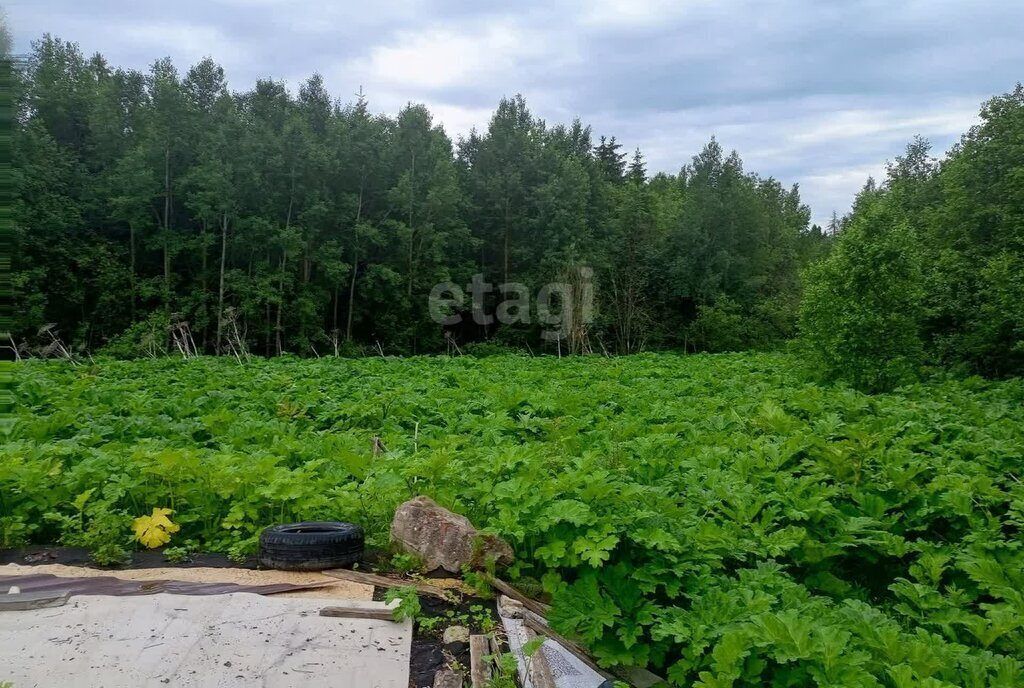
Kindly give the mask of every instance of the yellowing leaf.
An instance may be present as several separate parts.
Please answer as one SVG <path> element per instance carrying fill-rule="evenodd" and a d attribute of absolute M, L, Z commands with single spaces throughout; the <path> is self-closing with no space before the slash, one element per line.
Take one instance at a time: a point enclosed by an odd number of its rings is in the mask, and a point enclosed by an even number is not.
<path fill-rule="evenodd" d="M 73 502 L 75 509 L 80 512 L 84 509 L 86 503 L 96 489 L 92 488 L 86 490 L 78 495 Z"/>
<path fill-rule="evenodd" d="M 171 534 L 176 532 L 181 528 L 167 517 L 174 512 L 166 508 L 154 508 L 152 514 L 134 519 L 133 528 L 137 540 L 147 548 L 155 548 L 170 542 Z"/>

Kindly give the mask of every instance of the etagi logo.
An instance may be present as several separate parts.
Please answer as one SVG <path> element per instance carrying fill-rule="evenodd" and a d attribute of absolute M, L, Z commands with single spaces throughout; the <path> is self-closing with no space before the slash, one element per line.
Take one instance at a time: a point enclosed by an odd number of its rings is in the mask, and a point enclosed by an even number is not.
<path fill-rule="evenodd" d="M 461 324 L 466 305 L 466 291 L 470 294 L 472 321 L 479 325 L 490 325 L 496 321 L 503 324 L 531 324 L 534 312 L 537 322 L 543 326 L 542 338 L 552 341 L 565 339 L 574 328 L 584 328 L 592 322 L 594 294 L 592 268 L 583 267 L 573 270 L 574 282 L 550 282 L 537 290 L 535 303 L 531 298 L 531 290 L 528 285 L 517 282 L 502 283 L 497 285 L 485 281 L 482 273 L 475 274 L 465 288 L 451 282 L 440 283 L 434 286 L 429 295 L 429 313 L 434 322 L 444 326 Z M 495 292 L 502 295 L 494 314 L 485 312 L 485 296 Z"/>

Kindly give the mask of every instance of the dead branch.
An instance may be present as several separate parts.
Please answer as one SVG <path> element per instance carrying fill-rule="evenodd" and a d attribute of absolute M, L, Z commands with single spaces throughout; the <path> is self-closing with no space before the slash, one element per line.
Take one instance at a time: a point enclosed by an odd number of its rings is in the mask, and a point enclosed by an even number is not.
<path fill-rule="evenodd" d="M 70 350 L 61 339 L 56 329 L 56 323 L 49 323 L 39 328 L 38 335 L 42 337 L 49 337 L 49 342 L 40 348 L 40 355 L 46 358 L 53 356 L 62 358 L 73 365 L 78 365 Z"/>
<path fill-rule="evenodd" d="M 398 580 L 378 575 L 345 569 L 329 569 L 320 572 L 326 575 L 346 581 L 379 587 L 394 588 L 411 586 L 415 587 L 418 593 L 449 601 L 451 594 L 447 589 L 423 583 L 405 580 Z"/>
<path fill-rule="evenodd" d="M 17 345 L 12 335 L 5 333 L 0 336 L 0 341 L 7 340 L 9 344 L 0 345 L 0 349 L 10 349 L 14 354 L 16 362 L 21 362 L 21 354 L 20 349 Z"/>

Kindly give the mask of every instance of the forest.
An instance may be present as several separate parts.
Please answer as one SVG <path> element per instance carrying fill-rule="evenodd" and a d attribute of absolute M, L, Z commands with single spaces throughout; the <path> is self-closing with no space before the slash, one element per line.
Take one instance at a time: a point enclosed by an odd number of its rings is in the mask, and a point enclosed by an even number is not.
<path fill-rule="evenodd" d="M 589 346 L 626 354 L 653 347 L 725 350 L 780 341 L 795 332 L 800 267 L 823 252 L 828 238 L 810 219 L 797 188 L 744 171 L 741 159 L 712 140 L 675 175 L 648 175 L 641 151 L 628 155 L 614 137 L 595 140 L 583 122 L 551 126 L 535 117 L 519 95 L 501 100 L 486 130 L 452 141 L 423 106 L 410 104 L 394 117 L 372 114 L 370 96 L 345 105 L 331 98 L 317 74 L 291 92 L 282 82 L 260 81 L 248 92 L 229 92 L 223 70 L 209 58 L 181 73 L 169 60 L 157 60 L 148 73 L 113 68 L 99 55 L 86 59 L 75 45 L 48 36 L 37 42 L 19 83 L 14 151 L 17 183 L 14 335 L 22 342 L 52 322 L 66 341 L 84 349 L 133 353 L 150 331 L 166 332 L 168 320 L 187 322 L 200 352 L 222 352 L 228 317 L 255 354 L 351 352 L 378 343 L 389 355 L 443 351 L 443 330 L 427 316 L 428 294 L 437 282 L 467 283 L 476 272 L 492 284 L 520 282 L 531 287 L 569 279 L 580 266 L 594 269 L 599 304 Z M 537 325 L 454 332 L 460 344 L 489 339 L 501 344 L 540 347 Z"/>
<path fill-rule="evenodd" d="M 429 291 L 439 283 L 469 284 L 474 274 L 493 284 L 576 283 L 585 268 L 593 271 L 595 316 L 564 344 L 565 351 L 623 354 L 662 349 L 715 352 L 795 346 L 820 375 L 879 391 L 916 379 L 932 365 L 995 376 L 1019 375 L 1024 368 L 1024 95 L 1021 85 L 981 105 L 980 120 L 940 161 L 920 137 L 889 163 L 883 180 L 868 179 L 849 214 L 815 226 L 797 188 L 745 170 L 740 156 L 712 139 L 674 174 L 649 174 L 641 150 L 628 154 L 613 136 L 596 138 L 583 122 L 551 125 L 533 116 L 520 95 L 502 99 L 486 128 L 452 141 L 423 105 L 409 104 L 395 116 L 373 114 L 369 95 L 347 104 L 332 98 L 316 73 L 293 90 L 280 81 L 260 80 L 248 91 L 230 91 L 222 68 L 208 58 L 180 73 L 168 58 L 155 61 L 147 73 L 112 67 L 98 54 L 87 59 L 75 44 L 45 35 L 13 77 L 13 310 L 9 330 L 13 346 L 25 353 L 96 352 L 131 358 L 174 352 L 174 332 L 188 332 L 193 353 L 309 356 L 491 351 L 505 346 L 549 354 L 564 347 L 541 338 L 538 321 L 511 325 L 464 324 L 448 331 L 429 316 Z M 498 292 L 483 307 L 493 311 Z"/>
<path fill-rule="evenodd" d="M 518 94 L 500 100 L 486 128 L 452 140 L 423 105 L 409 104 L 394 116 L 375 113 L 372 92 L 339 102 L 315 74 L 299 85 L 265 79 L 237 92 L 212 58 L 183 70 L 161 58 L 146 72 L 118 68 L 56 37 L 44 36 L 25 60 L 2 60 L 11 176 L 0 180 L 0 222 L 10 226 L 10 311 L 1 327 L 10 370 L 0 451 L 0 548 L 58 545 L 87 548 L 94 562 L 115 566 L 143 546 L 176 563 L 203 551 L 252 556 L 263 528 L 288 521 L 340 519 L 363 525 L 368 543 L 391 562 L 389 522 L 401 502 L 425 494 L 509 542 L 516 556 L 507 579 L 549 602 L 551 628 L 585 647 L 602 667 L 647 666 L 676 686 L 844 686 L 1009 688 L 1024 685 L 1024 453 L 1024 85 L 982 102 L 976 123 L 942 156 L 917 137 L 825 227 L 814 225 L 796 184 L 755 174 L 713 137 L 673 174 L 651 173 L 641 150 L 627 151 L 610 132 L 542 121 Z M 592 319 L 574 319 L 565 338 L 544 337 L 544 321 L 438 323 L 430 296 L 438 284 L 583 284 L 593 289 Z M 159 543 L 132 532 L 149 513 L 174 518 Z M 480 307 L 500 313 L 500 291 L 489 291 Z"/>

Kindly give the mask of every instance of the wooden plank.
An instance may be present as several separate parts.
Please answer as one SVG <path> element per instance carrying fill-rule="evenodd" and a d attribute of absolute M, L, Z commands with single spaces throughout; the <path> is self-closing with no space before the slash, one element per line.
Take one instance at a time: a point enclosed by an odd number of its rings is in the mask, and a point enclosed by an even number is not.
<path fill-rule="evenodd" d="M 484 657 L 489 654 L 489 645 L 487 636 L 481 635 L 471 635 L 469 644 L 470 650 L 470 675 L 472 688 L 484 688 L 491 679 L 492 674 L 490 663 L 485 661 Z"/>
<path fill-rule="evenodd" d="M 548 626 L 541 618 L 536 615 L 531 613 L 524 614 L 524 622 L 527 627 L 557 642 L 568 650 L 588 666 L 605 678 L 614 680 L 615 677 L 600 668 L 580 646 L 559 634 Z"/>
<path fill-rule="evenodd" d="M 418 593 L 435 597 L 447 601 L 449 598 L 446 590 L 440 587 L 414 581 L 405 581 L 367 573 L 345 569 L 328 569 L 320 572 L 326 575 L 346 581 L 387 588 L 406 587 L 410 586 L 415 587 Z"/>
<path fill-rule="evenodd" d="M 325 607 L 320 610 L 319 615 L 326 617 L 365 619 L 383 620 L 394 621 L 391 609 L 374 608 L 370 608 L 355 606 L 346 606 L 335 606 Z"/>
<path fill-rule="evenodd" d="M 484 574 L 485 578 L 492 587 L 509 597 L 521 603 L 525 607 L 534 613 L 545 618 L 550 610 L 550 606 L 537 600 L 530 598 L 520 591 L 508 583 L 496 577 Z"/>

